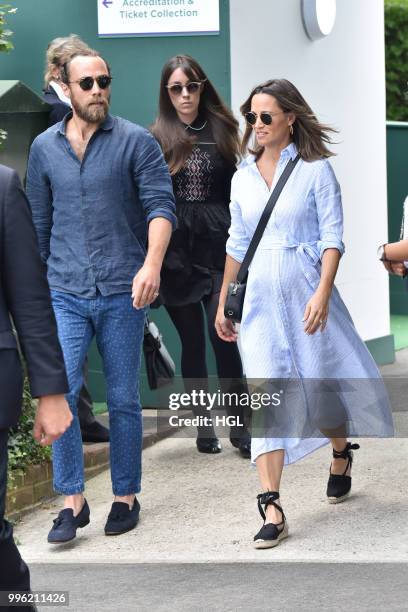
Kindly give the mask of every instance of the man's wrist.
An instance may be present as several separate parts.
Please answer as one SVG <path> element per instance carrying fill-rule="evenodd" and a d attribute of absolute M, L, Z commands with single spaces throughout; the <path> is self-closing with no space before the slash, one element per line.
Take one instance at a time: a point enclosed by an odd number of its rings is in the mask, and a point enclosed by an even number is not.
<path fill-rule="evenodd" d="M 147 255 L 145 260 L 144 265 L 155 269 L 160 272 L 162 265 L 163 260 L 161 257 L 157 256 L 151 256 Z"/>
<path fill-rule="evenodd" d="M 60 400 L 65 398 L 65 394 L 59 393 L 61 394 L 52 394 L 40 396 L 38 397 L 38 401 L 41 401 L 42 404 L 47 403 L 51 403 L 56 401 L 60 401 Z"/>

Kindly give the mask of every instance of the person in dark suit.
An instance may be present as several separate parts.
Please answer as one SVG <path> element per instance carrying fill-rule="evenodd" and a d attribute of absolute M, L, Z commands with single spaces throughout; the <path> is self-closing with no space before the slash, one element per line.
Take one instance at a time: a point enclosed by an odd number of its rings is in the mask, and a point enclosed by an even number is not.
<path fill-rule="evenodd" d="M 66 97 L 60 84 L 60 71 L 65 62 L 69 60 L 72 55 L 85 51 L 90 47 L 79 37 L 75 33 L 67 37 L 59 37 L 52 40 L 47 47 L 44 80 L 43 99 L 52 107 L 49 116 L 49 127 L 62 120 L 71 109 L 71 104 L 68 97 Z"/>
<path fill-rule="evenodd" d="M 43 99 L 52 107 L 49 116 L 49 127 L 61 121 L 71 110 L 70 98 L 66 97 L 60 84 L 60 69 L 75 54 L 88 50 L 89 46 L 74 33 L 67 37 L 56 38 L 49 43 L 46 54 L 46 65 L 44 79 Z M 80 392 L 78 403 L 78 414 L 83 442 L 109 442 L 109 430 L 95 419 L 93 412 L 93 401 L 88 386 L 88 360 L 86 359 L 84 367 L 84 382 Z"/>
<path fill-rule="evenodd" d="M 65 102 L 58 97 L 58 95 L 52 85 L 48 85 L 43 91 L 43 97 L 44 101 L 50 105 L 51 109 L 49 114 L 49 118 L 48 125 L 50 127 L 56 123 L 62 120 L 65 116 L 71 109 Z"/>
<path fill-rule="evenodd" d="M 72 415 L 64 396 L 68 389 L 63 357 L 57 334 L 57 329 L 51 302 L 45 267 L 40 258 L 37 239 L 31 217 L 29 205 L 16 172 L 0 164 L 0 390 L 0 591 L 13 590 L 30 591 L 30 578 L 28 568 L 22 559 L 14 542 L 12 526 L 4 517 L 7 481 L 7 454 L 8 430 L 17 424 L 21 410 L 23 386 L 23 374 L 16 337 L 12 330 L 10 315 L 12 317 L 26 365 L 32 396 L 39 399 L 34 428 L 34 437 L 41 445 L 48 445 L 60 437 L 71 424 Z"/>

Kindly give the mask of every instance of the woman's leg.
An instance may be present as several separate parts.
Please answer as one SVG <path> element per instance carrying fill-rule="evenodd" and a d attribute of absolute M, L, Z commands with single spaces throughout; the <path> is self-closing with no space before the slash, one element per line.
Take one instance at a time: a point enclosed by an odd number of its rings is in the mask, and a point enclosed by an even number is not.
<path fill-rule="evenodd" d="M 208 334 L 215 354 L 217 373 L 220 379 L 229 379 L 242 380 L 243 376 L 243 371 L 241 359 L 238 348 L 237 343 L 229 343 L 220 339 L 215 328 L 215 321 L 219 300 L 219 292 L 203 298 L 203 302 L 207 317 Z"/>
<path fill-rule="evenodd" d="M 222 392 L 226 394 L 236 394 L 239 396 L 244 393 L 248 393 L 247 387 L 244 381 L 243 369 L 240 354 L 236 343 L 229 343 L 220 339 L 215 329 L 215 321 L 219 300 L 219 293 L 215 293 L 205 297 L 203 301 L 207 318 L 208 333 L 214 351 L 216 362 L 217 372 L 220 382 Z M 241 405 L 239 401 L 225 405 L 225 410 L 228 416 L 232 416 L 243 425 L 232 426 L 230 432 L 230 438 L 245 444 L 250 442 L 250 436 L 248 432 L 248 428 L 250 424 L 251 412 L 250 407 Z"/>
<path fill-rule="evenodd" d="M 202 388 L 206 391 L 208 387 L 208 372 L 206 362 L 206 348 L 204 315 L 201 303 L 179 306 L 166 306 L 166 309 L 179 335 L 182 347 L 181 362 L 181 372 L 184 380 L 186 392 L 191 393 L 192 389 Z M 211 425 L 198 427 L 198 436 L 208 438 L 216 437 L 212 423 Z M 194 407 L 193 411 L 195 416 L 202 417 L 209 417 L 209 413 L 205 407 Z"/>
<path fill-rule="evenodd" d="M 280 492 L 279 491 L 284 462 L 284 449 L 280 449 L 259 455 L 256 459 L 256 465 L 261 486 L 263 492 L 272 491 Z M 282 520 L 282 514 L 272 505 L 268 505 L 266 509 L 266 523 L 280 524 Z M 281 505 L 279 500 L 277 505 Z"/>
<path fill-rule="evenodd" d="M 204 320 L 201 303 L 197 303 L 180 306 L 166 306 L 166 309 L 179 335 L 182 349 L 181 356 L 181 372 L 184 379 L 206 379 L 208 376 L 205 354 L 206 349 L 205 344 Z"/>
<path fill-rule="evenodd" d="M 313 399 L 310 404 L 314 407 L 312 417 L 323 436 L 330 439 L 334 451 L 340 452 L 344 450 L 347 444 L 347 424 L 348 416 L 341 395 L 337 393 L 335 387 L 329 394 L 330 388 L 330 383 L 326 380 L 308 380 L 308 387 L 313 395 Z M 348 459 L 333 457 L 331 467 L 331 473 L 335 475 L 342 475 L 346 468 Z M 350 466 L 346 474 L 350 475 Z M 337 388 L 339 383 L 335 382 Z"/>
<path fill-rule="evenodd" d="M 340 458 L 333 458 L 331 465 L 331 473 L 337 475 L 343 474 L 345 469 L 347 465 L 348 459 Z M 340 452 L 344 450 L 348 441 L 347 438 L 342 437 L 340 438 L 330 438 L 331 443 L 334 450 Z M 349 466 L 346 475 L 350 475 L 351 470 L 351 466 Z"/>

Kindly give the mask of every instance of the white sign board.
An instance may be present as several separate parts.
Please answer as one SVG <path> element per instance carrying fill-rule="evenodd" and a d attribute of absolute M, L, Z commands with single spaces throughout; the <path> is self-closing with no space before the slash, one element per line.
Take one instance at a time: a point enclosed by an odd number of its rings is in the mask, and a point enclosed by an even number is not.
<path fill-rule="evenodd" d="M 219 34 L 219 0 L 98 0 L 98 32 L 100 37 L 153 36 L 165 36 Z"/>

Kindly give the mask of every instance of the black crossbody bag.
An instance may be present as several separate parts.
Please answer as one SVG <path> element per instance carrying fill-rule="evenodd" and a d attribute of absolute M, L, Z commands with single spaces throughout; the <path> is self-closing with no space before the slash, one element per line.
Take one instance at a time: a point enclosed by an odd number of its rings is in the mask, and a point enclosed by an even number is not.
<path fill-rule="evenodd" d="M 235 282 L 231 282 L 229 285 L 224 311 L 225 317 L 237 323 L 241 321 L 246 289 L 248 269 L 277 201 L 286 183 L 300 158 L 298 154 L 295 159 L 289 161 L 286 166 L 273 191 L 263 212 L 250 243 L 246 254 L 242 262 Z"/>

